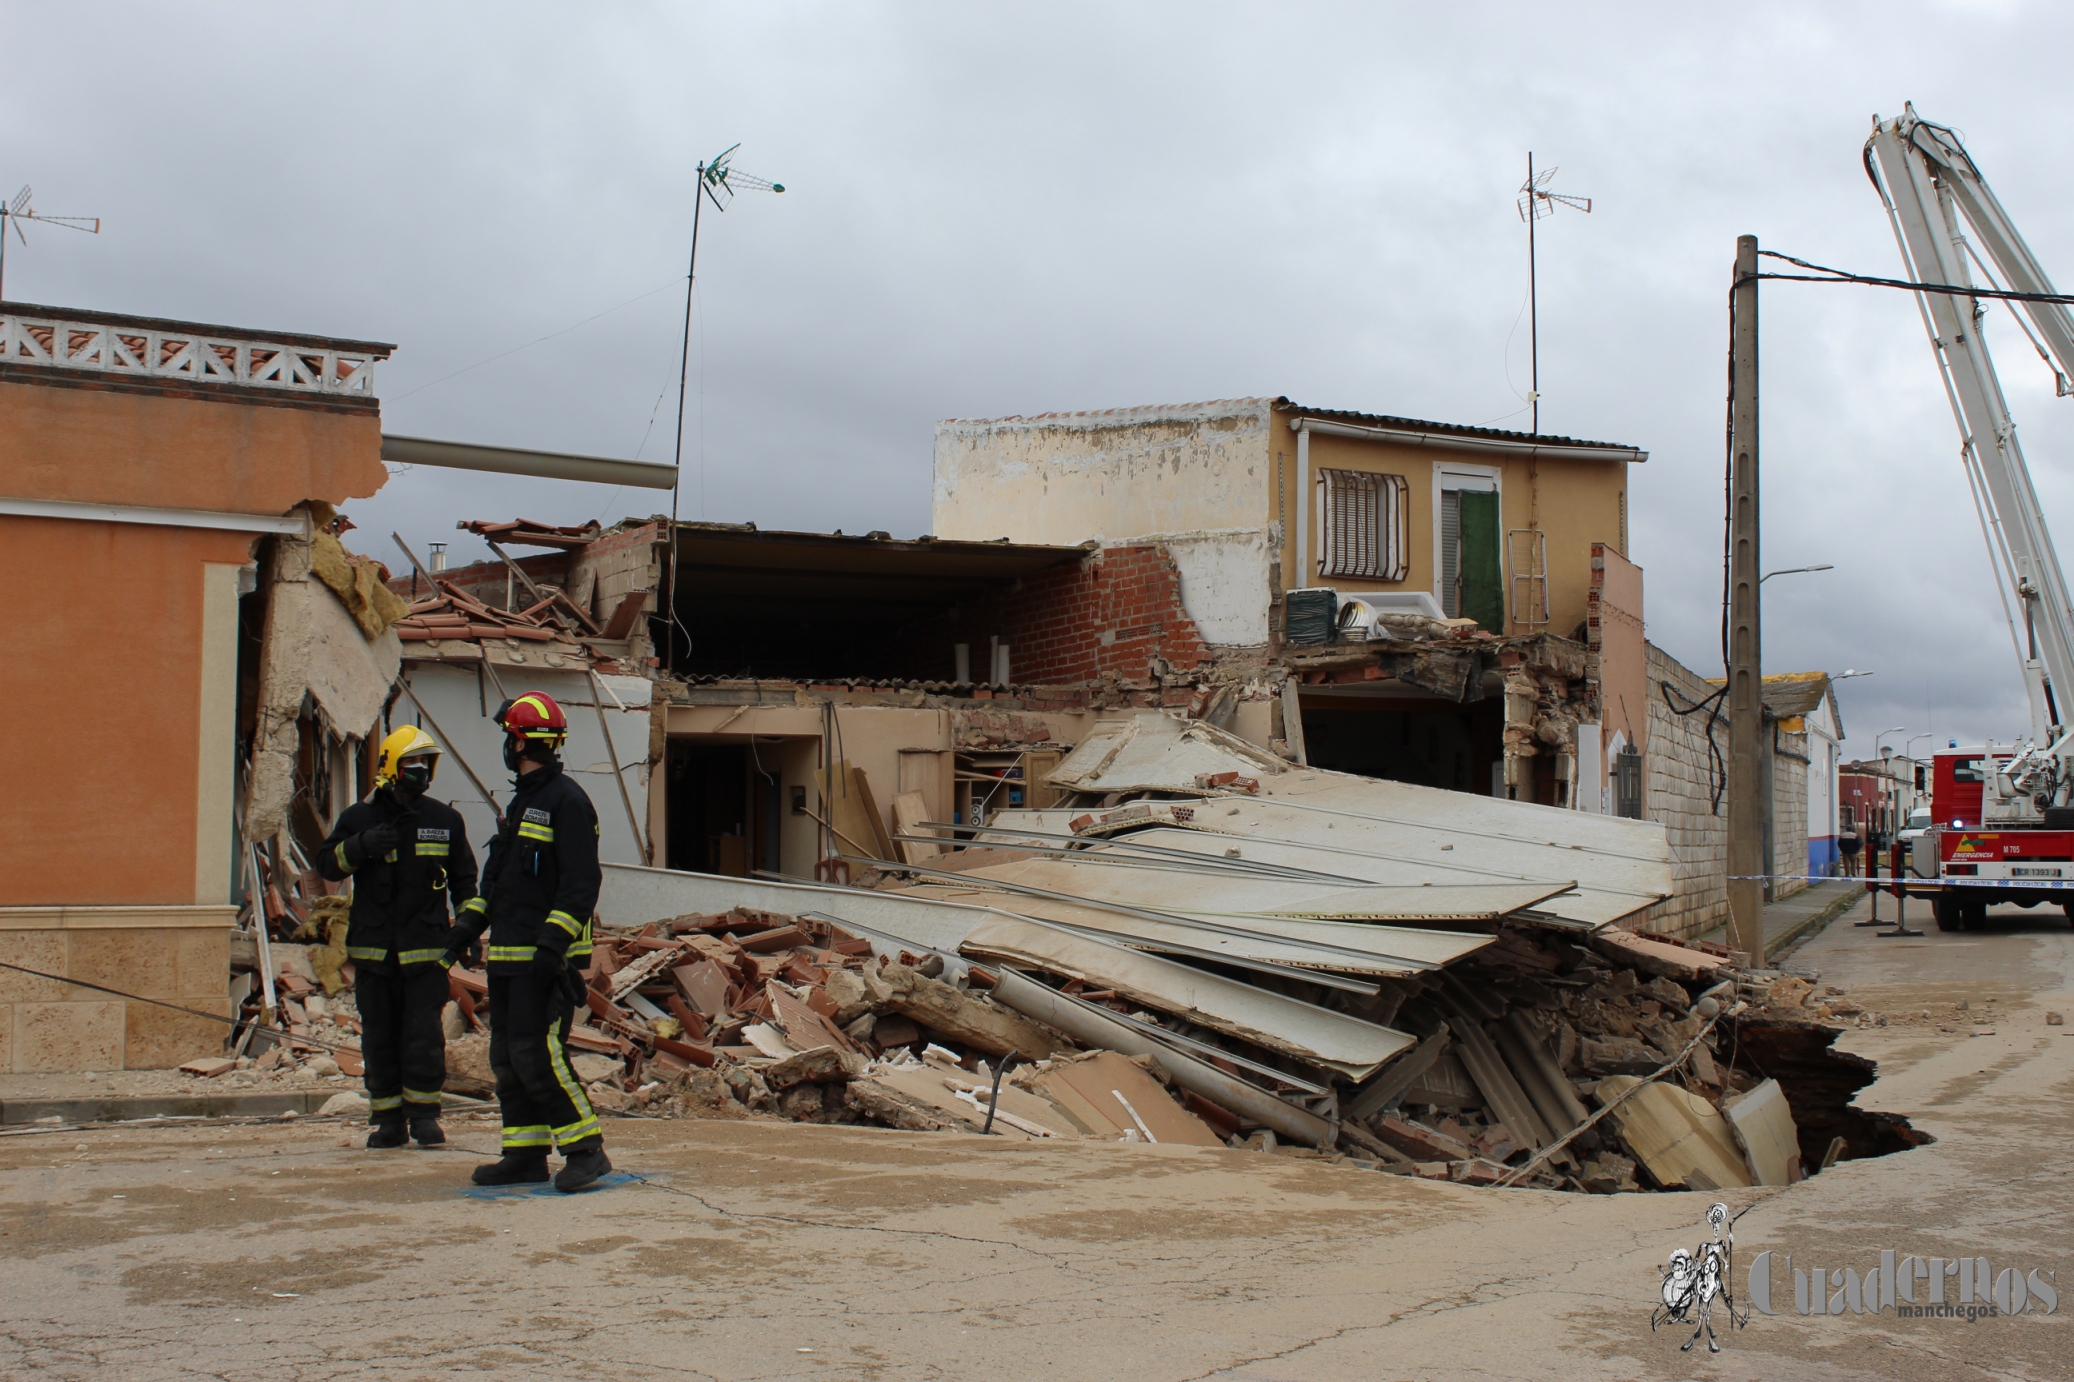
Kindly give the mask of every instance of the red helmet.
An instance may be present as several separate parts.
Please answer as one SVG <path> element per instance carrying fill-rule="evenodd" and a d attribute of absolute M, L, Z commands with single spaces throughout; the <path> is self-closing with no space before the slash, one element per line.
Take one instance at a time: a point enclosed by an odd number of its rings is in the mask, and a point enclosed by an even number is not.
<path fill-rule="evenodd" d="M 509 735 L 539 744 L 551 750 L 559 748 L 567 733 L 566 715 L 552 697 L 543 692 L 527 692 L 500 707 L 494 719 Z"/>

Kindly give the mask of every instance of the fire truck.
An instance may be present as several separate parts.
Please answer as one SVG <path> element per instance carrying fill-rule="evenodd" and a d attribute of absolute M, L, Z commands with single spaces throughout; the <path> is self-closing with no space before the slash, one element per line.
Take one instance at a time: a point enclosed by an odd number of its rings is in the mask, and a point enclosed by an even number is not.
<path fill-rule="evenodd" d="M 1930 770 L 1931 826 L 1906 843 L 1904 885 L 1908 895 L 1928 899 L 1941 930 L 1981 929 L 1988 906 L 2008 904 L 2029 907 L 2045 904 L 2062 907 L 2074 920 L 2074 830 L 2047 829 L 2043 821 L 2020 815 L 1997 821 L 1988 817 L 1989 787 L 2016 757 L 2018 746 L 1989 744 L 1978 748 L 1955 748 L 1935 754 Z"/>
<path fill-rule="evenodd" d="M 1961 438 L 1961 459 L 1993 565 L 2003 610 L 2029 699 L 2031 734 L 2022 742 L 1935 754 L 1932 787 L 1933 824 L 1906 849 L 1903 885 L 1909 895 L 1929 898 L 1940 929 L 1981 929 L 1989 905 L 2059 903 L 2074 921 L 2074 739 L 2057 699 L 2074 693 L 2074 609 L 1985 339 L 1984 326 L 1992 303 L 2004 304 L 2056 375 L 2058 395 L 2074 397 L 2074 318 L 1953 130 L 1919 119 L 1911 104 L 1897 120 L 1876 119 L 1864 152 L 1864 166 L 1887 211 L 1909 282 L 1937 288 L 1914 294 Z"/>

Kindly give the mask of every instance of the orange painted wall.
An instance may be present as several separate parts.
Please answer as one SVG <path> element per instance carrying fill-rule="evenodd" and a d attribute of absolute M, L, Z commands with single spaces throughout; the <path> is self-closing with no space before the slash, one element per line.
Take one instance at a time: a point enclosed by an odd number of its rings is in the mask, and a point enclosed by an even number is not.
<path fill-rule="evenodd" d="M 0 496 L 277 515 L 308 498 L 335 503 L 373 495 L 387 479 L 380 454 L 380 418 L 375 411 L 347 412 L 0 381 Z"/>
<path fill-rule="evenodd" d="M 0 590 L 6 603 L 6 652 L 0 659 L 0 787 L 0 905 L 193 904 L 196 890 L 197 772 L 203 565 L 248 562 L 255 535 L 211 530 L 0 516 Z"/>

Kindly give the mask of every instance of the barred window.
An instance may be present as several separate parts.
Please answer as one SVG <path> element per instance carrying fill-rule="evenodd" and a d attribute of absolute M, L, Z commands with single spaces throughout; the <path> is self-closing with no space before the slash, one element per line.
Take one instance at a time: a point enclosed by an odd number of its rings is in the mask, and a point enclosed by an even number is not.
<path fill-rule="evenodd" d="M 1407 527 L 1407 486 L 1404 476 L 1347 470 L 1320 469 L 1322 508 L 1320 574 L 1329 577 L 1348 577 L 1386 581 L 1403 581 L 1408 574 Z"/>

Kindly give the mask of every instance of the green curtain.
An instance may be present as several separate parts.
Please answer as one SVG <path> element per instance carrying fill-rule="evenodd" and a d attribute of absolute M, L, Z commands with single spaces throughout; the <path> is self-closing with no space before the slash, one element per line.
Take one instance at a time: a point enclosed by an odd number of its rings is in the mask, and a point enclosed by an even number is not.
<path fill-rule="evenodd" d="M 1501 635 L 1506 631 L 1503 580 L 1501 571 L 1499 497 L 1498 493 L 1462 491 L 1459 496 L 1460 510 L 1459 561 L 1462 617 L 1474 618 L 1483 629 Z"/>

